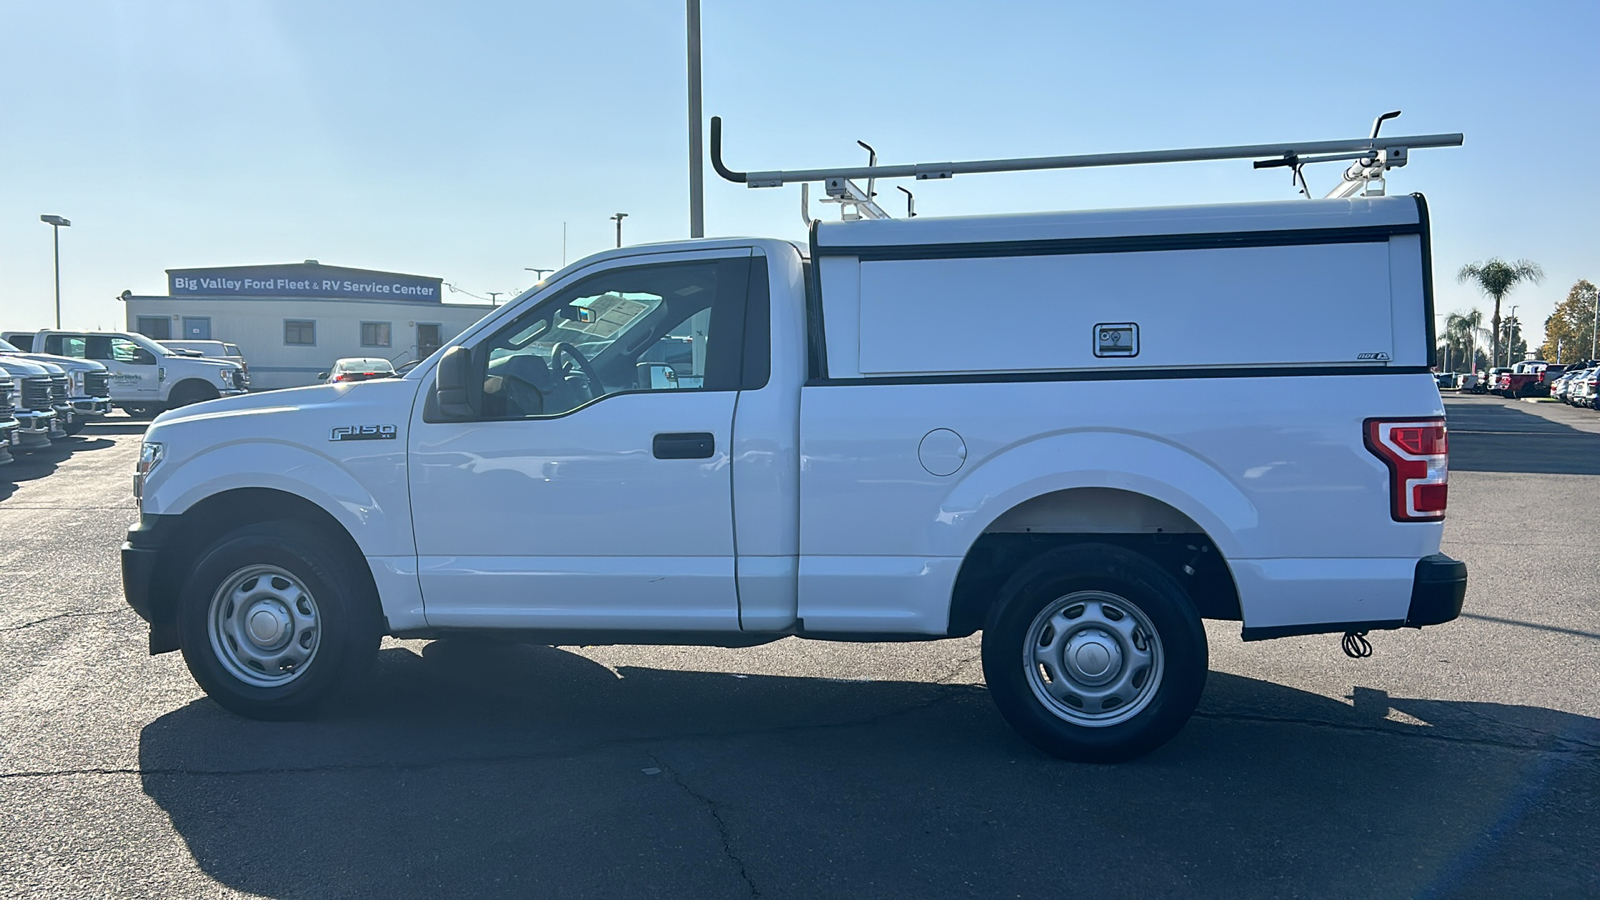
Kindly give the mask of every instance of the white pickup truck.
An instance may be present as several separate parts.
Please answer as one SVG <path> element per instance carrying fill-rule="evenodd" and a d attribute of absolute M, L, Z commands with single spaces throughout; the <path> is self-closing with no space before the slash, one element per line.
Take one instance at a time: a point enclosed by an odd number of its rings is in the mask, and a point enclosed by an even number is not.
<path fill-rule="evenodd" d="M 1208 673 L 1205 618 L 1241 621 L 1244 640 L 1441 624 L 1460 614 L 1466 567 L 1439 553 L 1446 502 L 1446 421 L 1430 367 L 1433 318 L 1427 210 L 1420 195 L 1139 210 L 814 224 L 809 243 L 721 238 L 623 249 L 585 259 L 499 309 L 402 379 L 312 387 L 205 403 L 160 415 L 146 435 L 135 481 L 142 514 L 122 550 L 126 599 L 150 624 L 151 652 L 181 649 L 196 680 L 224 707 L 254 718 L 302 717 L 368 666 L 383 635 L 430 638 L 475 631 L 548 644 L 667 643 L 742 647 L 789 637 L 876 641 L 961 637 L 982 629 L 985 679 L 1006 719 L 1042 749 L 1071 759 L 1116 760 L 1144 753 L 1176 734 L 1195 709 Z"/>
<path fill-rule="evenodd" d="M 180 354 L 141 334 L 126 332 L 86 332 L 43 330 L 35 332 L 4 332 L 0 337 L 23 350 L 95 361 L 108 369 L 110 404 L 133 415 L 156 415 L 164 410 L 211 399 L 246 393 L 247 380 L 242 366 L 234 362 Z"/>

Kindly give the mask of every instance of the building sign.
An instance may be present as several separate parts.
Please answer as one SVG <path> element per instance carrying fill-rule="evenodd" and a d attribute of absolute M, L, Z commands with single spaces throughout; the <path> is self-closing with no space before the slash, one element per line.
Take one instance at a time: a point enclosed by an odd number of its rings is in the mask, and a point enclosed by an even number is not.
<path fill-rule="evenodd" d="M 442 280 L 437 278 L 313 264 L 259 266 L 168 270 L 170 296 L 345 298 L 442 302 Z"/>

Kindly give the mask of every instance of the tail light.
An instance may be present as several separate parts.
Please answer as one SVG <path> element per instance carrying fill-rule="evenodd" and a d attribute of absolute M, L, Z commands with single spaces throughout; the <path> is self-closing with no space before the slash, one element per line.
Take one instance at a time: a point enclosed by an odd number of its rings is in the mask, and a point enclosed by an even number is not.
<path fill-rule="evenodd" d="M 1448 461 L 1447 432 L 1443 417 L 1408 419 L 1367 419 L 1364 423 L 1364 437 L 1367 448 L 1387 465 L 1390 474 L 1391 516 L 1397 522 L 1438 521 L 1444 519 L 1447 501 Z"/>

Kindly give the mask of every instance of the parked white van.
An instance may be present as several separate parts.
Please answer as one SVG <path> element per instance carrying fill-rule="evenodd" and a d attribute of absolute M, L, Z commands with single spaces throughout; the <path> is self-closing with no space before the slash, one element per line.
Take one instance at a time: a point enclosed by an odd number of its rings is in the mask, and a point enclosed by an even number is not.
<path fill-rule="evenodd" d="M 791 637 L 852 641 L 940 639 L 982 632 L 985 679 L 1006 719 L 1037 746 L 1071 759 L 1118 760 L 1149 751 L 1177 732 L 1195 709 L 1207 675 L 1206 618 L 1241 621 L 1243 640 L 1433 625 L 1456 618 L 1464 600 L 1466 567 L 1440 554 L 1447 481 L 1445 413 L 1432 375 L 1433 317 L 1427 210 L 1420 195 L 1135 210 L 814 224 L 809 242 L 719 238 L 615 250 L 580 261 L 486 317 L 403 378 L 243 396 L 161 415 L 146 434 L 136 477 L 142 515 L 122 551 L 126 599 L 149 623 L 152 653 L 180 649 L 199 684 L 225 708 L 262 719 L 304 716 L 369 666 L 381 637 L 492 633 L 548 644 L 663 643 L 745 646 Z"/>

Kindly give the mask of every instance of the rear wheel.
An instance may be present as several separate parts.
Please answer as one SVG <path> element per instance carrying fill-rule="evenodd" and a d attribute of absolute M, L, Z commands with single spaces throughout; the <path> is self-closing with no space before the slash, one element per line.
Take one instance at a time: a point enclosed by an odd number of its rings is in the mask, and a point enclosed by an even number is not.
<path fill-rule="evenodd" d="M 227 535 L 203 554 L 180 594 L 178 616 L 180 643 L 185 660 L 196 681 L 216 703 L 242 716 L 260 719 L 303 719 L 366 672 L 376 654 L 382 627 L 377 597 L 330 540 L 303 523 L 282 521 L 247 526 Z"/>
<path fill-rule="evenodd" d="M 74 416 L 64 428 L 65 433 L 69 436 L 74 436 L 82 432 L 87 423 L 84 419 Z"/>
<path fill-rule="evenodd" d="M 982 651 L 985 677 L 999 711 L 1022 736 L 1046 752 L 1077 762 L 1115 762 L 1142 756 L 1169 740 L 1189 720 L 1201 697 L 1208 666 L 1207 640 L 1196 611 L 1181 585 L 1148 558 L 1112 545 L 1084 544 L 1043 553 L 1020 570 L 1003 587 L 985 627 Z"/>

